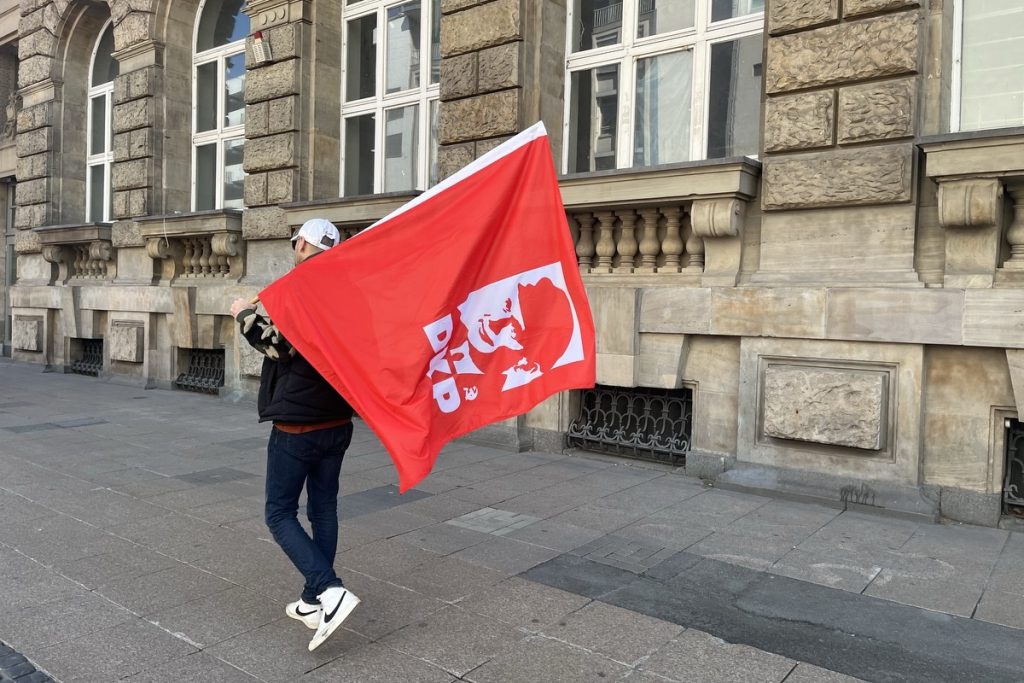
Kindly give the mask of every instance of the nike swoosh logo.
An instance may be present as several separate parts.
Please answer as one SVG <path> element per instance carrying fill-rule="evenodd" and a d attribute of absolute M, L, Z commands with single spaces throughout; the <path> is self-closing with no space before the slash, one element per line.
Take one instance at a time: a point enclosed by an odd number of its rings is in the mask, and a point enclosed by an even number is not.
<path fill-rule="evenodd" d="M 316 614 L 318 610 L 313 610 L 308 612 L 304 612 L 297 608 L 295 609 L 296 613 L 300 616 L 306 616 L 314 614 Z"/>
<path fill-rule="evenodd" d="M 333 610 L 329 613 L 325 615 L 324 620 L 325 624 L 330 622 L 336 614 L 342 603 L 346 594 L 343 593 L 342 597 L 337 604 Z"/>

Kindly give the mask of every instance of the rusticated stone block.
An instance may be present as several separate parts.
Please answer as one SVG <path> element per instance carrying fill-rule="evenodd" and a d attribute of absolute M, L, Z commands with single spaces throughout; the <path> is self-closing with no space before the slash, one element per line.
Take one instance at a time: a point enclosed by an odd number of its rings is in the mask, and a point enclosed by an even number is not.
<path fill-rule="evenodd" d="M 245 130 L 248 138 L 264 136 L 269 134 L 269 102 L 260 102 L 253 104 L 247 104 L 245 107 Z"/>
<path fill-rule="evenodd" d="M 806 28 L 829 22 L 838 20 L 839 14 L 838 0 L 774 0 L 770 5 L 768 20 L 768 29 L 771 34 Z"/>
<path fill-rule="evenodd" d="M 43 352 L 43 333 L 44 325 L 41 317 L 19 317 L 14 318 L 12 334 L 12 345 L 15 350 L 35 352 Z"/>
<path fill-rule="evenodd" d="M 478 53 L 474 52 L 442 59 L 441 64 L 440 93 L 441 100 L 445 101 L 467 97 L 477 93 L 478 65 Z"/>
<path fill-rule="evenodd" d="M 441 10 L 443 14 L 453 13 L 454 12 L 486 3 L 491 0 L 441 0 Z"/>
<path fill-rule="evenodd" d="M 489 139 L 476 142 L 476 157 L 478 158 L 499 146 L 511 138 L 511 136 L 504 136 L 502 137 Z"/>
<path fill-rule="evenodd" d="M 16 139 L 16 152 L 18 157 L 26 157 L 48 151 L 52 143 L 52 127 L 43 127 L 35 130 L 17 134 Z"/>
<path fill-rule="evenodd" d="M 478 84 L 479 92 L 486 92 L 520 86 L 520 41 L 482 50 L 479 54 L 479 73 Z"/>
<path fill-rule="evenodd" d="M 51 57 L 43 55 L 37 55 L 20 62 L 18 70 L 18 85 L 20 89 L 45 80 L 51 77 L 54 61 Z"/>
<path fill-rule="evenodd" d="M 130 190 L 124 190 L 122 191 L 115 191 L 112 196 L 111 211 L 115 219 L 125 219 L 130 218 Z"/>
<path fill-rule="evenodd" d="M 20 132 L 27 132 L 41 127 L 53 125 L 53 102 L 44 102 L 37 105 L 26 107 L 18 111 L 17 116 L 17 130 Z"/>
<path fill-rule="evenodd" d="M 512 134 L 516 132 L 519 116 L 519 90 L 507 90 L 445 103 L 440 110 L 439 135 L 441 144 L 448 144 L 470 140 Z"/>
<path fill-rule="evenodd" d="M 274 134 L 299 130 L 299 125 L 297 113 L 298 109 L 298 96 L 292 96 L 273 100 L 268 103 L 268 134 Z"/>
<path fill-rule="evenodd" d="M 247 140 L 244 155 L 244 169 L 247 173 L 278 169 L 284 167 L 296 166 L 295 155 L 295 136 L 292 132 Z"/>
<path fill-rule="evenodd" d="M 447 178 L 471 162 L 475 159 L 475 146 L 472 142 L 454 145 L 444 145 L 439 148 L 438 156 L 439 174 L 442 179 Z"/>
<path fill-rule="evenodd" d="M 112 148 L 113 158 L 115 162 L 127 161 L 131 158 L 129 150 L 130 137 L 130 133 L 114 134 Z"/>
<path fill-rule="evenodd" d="M 107 341 L 111 361 L 115 361 L 135 363 L 141 363 L 144 359 L 144 328 L 142 323 L 131 321 L 116 321 L 112 321 Z"/>
<path fill-rule="evenodd" d="M 130 158 L 135 159 L 152 156 L 151 142 L 152 128 L 144 128 L 131 131 L 129 137 L 128 149 Z"/>
<path fill-rule="evenodd" d="M 121 50 L 145 41 L 151 37 L 151 24 L 154 16 L 148 12 L 133 11 L 117 23 L 117 30 L 115 34 L 115 48 Z"/>
<path fill-rule="evenodd" d="M 809 154 L 780 158 L 765 159 L 763 170 L 763 205 L 765 209 L 802 208 L 842 205 L 884 204 L 910 201 L 912 188 L 912 145 L 894 145 L 890 146 Z"/>
<path fill-rule="evenodd" d="M 839 143 L 861 142 L 912 136 L 914 132 L 915 79 L 909 78 L 893 81 L 842 88 L 839 92 Z"/>
<path fill-rule="evenodd" d="M 879 450 L 885 447 L 888 412 L 888 373 L 884 371 L 867 371 L 779 364 L 766 367 L 763 382 L 763 435 L 767 437 L 811 442 L 869 450 Z"/>
<path fill-rule="evenodd" d="M 262 206 L 268 204 L 267 197 L 267 173 L 251 173 L 245 175 L 244 182 L 244 202 L 247 207 Z"/>
<path fill-rule="evenodd" d="M 51 2 L 40 5 L 39 9 L 27 13 L 23 11 L 21 19 L 19 23 L 19 34 L 26 36 L 30 33 L 42 28 L 56 36 L 58 32 L 58 26 L 60 22 L 60 14 L 55 4 Z"/>
<path fill-rule="evenodd" d="M 291 231 L 282 208 L 275 206 L 267 206 L 247 209 L 243 214 L 242 221 L 242 234 L 244 239 L 249 240 L 284 238 L 291 238 Z"/>
<path fill-rule="evenodd" d="M 19 60 L 24 60 L 36 55 L 52 55 L 56 45 L 56 39 L 52 33 L 44 28 L 33 32 L 20 40 L 17 47 Z"/>
<path fill-rule="evenodd" d="M 113 164 L 111 172 L 111 183 L 114 190 L 123 190 L 148 186 L 151 178 L 151 164 L 149 159 L 137 159 Z"/>
<path fill-rule="evenodd" d="M 114 248 L 133 247 L 141 247 L 145 246 L 145 239 L 142 235 L 136 222 L 129 220 L 118 220 L 113 223 L 111 227 L 111 243 Z"/>
<path fill-rule="evenodd" d="M 114 81 L 114 89 L 113 100 L 115 104 L 121 104 L 136 99 L 155 95 L 158 87 L 160 72 L 153 67 L 147 67 L 117 76 Z"/>
<path fill-rule="evenodd" d="M 16 200 L 19 205 L 36 204 L 47 201 L 49 192 L 49 178 L 39 178 L 37 179 L 21 182 L 16 185 Z"/>
<path fill-rule="evenodd" d="M 15 210 L 15 228 L 24 231 L 19 233 L 16 238 L 16 250 L 20 253 L 30 253 L 39 252 L 40 246 L 37 233 L 28 230 L 32 228 L 40 227 L 49 223 L 51 208 L 50 202 L 37 204 L 17 206 Z"/>
<path fill-rule="evenodd" d="M 31 156 L 21 157 L 17 159 L 16 167 L 17 173 L 17 178 L 22 181 L 35 178 L 45 177 L 49 175 L 48 166 L 49 154 L 41 153 Z"/>
<path fill-rule="evenodd" d="M 239 350 L 239 371 L 242 376 L 260 377 L 265 356 L 256 351 L 246 340 L 239 335 L 237 338 L 237 342 Z"/>
<path fill-rule="evenodd" d="M 145 97 L 114 106 L 112 114 L 113 118 L 113 129 L 115 133 L 125 132 L 154 125 L 153 124 L 154 100 L 150 97 Z"/>
<path fill-rule="evenodd" d="M 822 92 L 814 92 L 768 99 L 765 106 L 765 151 L 773 152 L 829 146 L 834 143 L 834 92 L 829 90 Z"/>
<path fill-rule="evenodd" d="M 845 0 L 843 11 L 845 17 L 853 17 L 885 10 L 891 10 L 900 8 L 918 6 L 918 0 Z"/>
<path fill-rule="evenodd" d="M 270 172 L 267 176 L 267 202 L 271 204 L 291 202 L 295 200 L 296 174 L 293 168 Z"/>
<path fill-rule="evenodd" d="M 274 62 L 296 58 L 300 56 L 301 38 L 299 34 L 301 24 L 289 23 L 262 30 L 264 41 L 270 45 L 272 59 Z M 246 65 L 250 67 L 257 66 L 252 50 L 253 40 L 251 36 L 246 40 Z"/>
<path fill-rule="evenodd" d="M 497 0 L 459 13 L 441 16 L 441 34 L 442 56 L 446 57 L 474 51 L 521 39 L 521 28 L 519 0 Z"/>
<path fill-rule="evenodd" d="M 137 217 L 149 215 L 150 200 L 150 190 L 147 188 L 132 189 L 129 193 L 128 212 L 127 216 L 118 216 L 118 218 Z"/>
<path fill-rule="evenodd" d="M 837 84 L 853 81 L 912 73 L 918 69 L 919 19 L 916 13 L 902 13 L 822 28 L 811 31 L 769 38 L 766 80 L 766 91 L 772 93 Z"/>
<path fill-rule="evenodd" d="M 253 69 L 247 72 L 245 86 L 245 101 L 250 104 L 282 97 L 298 93 L 299 71 L 300 60 L 288 60 Z"/>

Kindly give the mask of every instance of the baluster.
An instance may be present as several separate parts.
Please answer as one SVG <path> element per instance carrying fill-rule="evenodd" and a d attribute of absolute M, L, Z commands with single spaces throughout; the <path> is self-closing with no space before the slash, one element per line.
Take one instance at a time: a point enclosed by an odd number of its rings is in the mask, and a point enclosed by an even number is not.
<path fill-rule="evenodd" d="M 616 251 L 616 244 L 614 238 L 614 229 L 615 217 L 612 211 L 595 211 L 594 215 L 599 225 L 598 239 L 596 247 L 597 261 L 592 271 L 596 273 L 612 273 L 612 261 Z"/>
<path fill-rule="evenodd" d="M 186 237 L 181 240 L 184 247 L 183 256 L 183 264 L 184 276 L 190 277 L 195 275 L 193 259 L 195 254 L 195 247 L 192 239 Z"/>
<path fill-rule="evenodd" d="M 592 214 L 586 213 L 576 214 L 576 219 L 579 225 L 580 231 L 580 236 L 576 246 L 576 250 L 580 271 L 582 273 L 589 273 L 592 267 L 593 259 L 595 252 L 595 245 L 593 239 L 593 229 L 594 219 Z"/>
<path fill-rule="evenodd" d="M 76 245 L 75 250 L 75 258 L 73 275 L 76 277 L 84 277 L 86 273 L 85 269 L 87 256 L 85 249 L 82 245 Z"/>
<path fill-rule="evenodd" d="M 656 208 L 644 208 L 639 211 L 643 224 L 642 237 L 639 244 L 640 260 L 640 265 L 635 271 L 640 272 L 652 273 L 656 271 L 657 259 L 660 249 L 660 244 L 657 238 L 657 233 L 659 213 Z"/>
<path fill-rule="evenodd" d="M 1009 259 L 1004 263 L 1003 268 L 1013 270 L 1024 270 L 1024 185 L 1011 185 L 1006 188 L 1013 202 L 1013 216 L 1006 235 L 1010 248 L 1011 254 Z"/>
<path fill-rule="evenodd" d="M 680 236 L 680 229 L 682 210 L 679 206 L 661 207 L 662 214 L 666 217 L 666 233 L 662 245 L 662 250 L 665 256 L 665 264 L 658 268 L 658 272 L 680 272 L 680 258 L 683 252 L 683 242 Z"/>
<path fill-rule="evenodd" d="M 632 273 L 634 269 L 638 246 L 635 235 L 636 213 L 629 209 L 618 212 L 621 230 L 617 248 L 620 258 L 619 266 L 615 268 L 615 272 Z"/>
<path fill-rule="evenodd" d="M 579 225 L 574 215 L 566 213 L 567 224 L 574 249 L 579 239 L 580 234 Z"/>
<path fill-rule="evenodd" d="M 211 271 L 211 258 L 212 254 L 211 241 L 210 237 L 202 237 L 198 239 L 201 252 L 200 261 L 201 275 L 205 277 L 210 275 Z"/>
<path fill-rule="evenodd" d="M 704 266 L 705 247 L 703 238 L 696 234 L 691 224 L 686 229 L 687 236 L 685 244 L 685 251 L 687 255 L 686 268 L 687 271 L 703 272 Z"/>

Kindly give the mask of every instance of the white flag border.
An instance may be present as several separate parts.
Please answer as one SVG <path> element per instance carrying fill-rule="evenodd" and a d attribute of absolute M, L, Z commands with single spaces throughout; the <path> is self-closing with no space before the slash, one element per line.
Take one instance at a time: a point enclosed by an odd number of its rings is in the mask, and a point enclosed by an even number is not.
<path fill-rule="evenodd" d="M 385 223 L 431 198 L 511 153 L 539 138 L 548 136 L 543 121 L 539 121 L 472 162 L 444 180 L 390 213 L 354 236 L 350 240 L 368 231 Z"/>

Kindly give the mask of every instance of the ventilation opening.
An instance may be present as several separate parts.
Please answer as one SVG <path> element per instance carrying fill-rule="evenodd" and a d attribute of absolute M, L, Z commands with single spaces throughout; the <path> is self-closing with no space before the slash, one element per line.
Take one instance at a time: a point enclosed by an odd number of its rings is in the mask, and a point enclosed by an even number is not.
<path fill-rule="evenodd" d="M 685 455 L 690 450 L 692 427 L 692 390 L 684 388 L 671 390 L 643 388 L 623 388 L 598 385 L 594 388 L 582 392 L 579 416 L 571 423 L 567 436 L 570 446 L 588 450 L 679 465 L 685 464 Z"/>
<path fill-rule="evenodd" d="M 176 387 L 183 390 L 209 394 L 219 394 L 219 388 L 224 385 L 225 369 L 225 353 L 223 349 L 184 349 L 187 359 L 185 363 L 186 371 L 178 376 L 174 383 Z"/>
<path fill-rule="evenodd" d="M 1024 422 L 1014 419 L 1007 419 L 1005 475 L 1003 490 L 1003 513 L 1018 519 L 1024 520 Z"/>
<path fill-rule="evenodd" d="M 70 373 L 96 377 L 103 368 L 103 339 L 81 339 L 73 338 L 70 351 L 73 359 L 68 369 Z"/>

